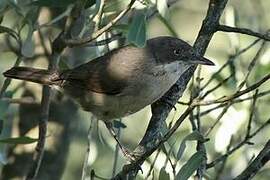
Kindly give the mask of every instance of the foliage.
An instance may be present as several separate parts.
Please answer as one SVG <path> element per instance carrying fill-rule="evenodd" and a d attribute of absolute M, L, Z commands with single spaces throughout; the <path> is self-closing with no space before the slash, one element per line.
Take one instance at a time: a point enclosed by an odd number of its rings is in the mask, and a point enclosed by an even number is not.
<path fill-rule="evenodd" d="M 185 121 L 176 132 L 145 161 L 142 167 L 144 173 L 138 173 L 137 179 L 185 179 L 203 176 L 212 179 L 232 179 L 241 173 L 257 155 L 269 138 L 269 73 L 270 65 L 268 44 L 254 38 L 270 39 L 265 33 L 269 25 L 267 20 L 270 3 L 262 0 L 246 2 L 232 0 L 226 7 L 220 24 L 225 24 L 212 30 L 215 34 L 205 55 L 216 62 L 216 68 L 199 67 L 184 95 L 176 106 L 177 110 L 170 114 L 161 133 L 163 138 L 171 131 L 186 107 L 192 107 Z M 145 46 L 146 40 L 154 36 L 163 35 L 177 36 L 181 34 L 181 38 L 189 42 L 194 40 L 208 8 L 204 1 L 146 0 L 129 1 L 123 0 L 61 0 L 57 1 L 49 0 L 2 0 L 0 4 L 0 69 L 1 73 L 13 66 L 21 65 L 46 68 L 54 66 L 52 62 L 56 56 L 51 56 L 57 49 L 56 40 L 63 31 L 64 37 L 60 43 L 65 50 L 54 61 L 60 69 L 68 69 L 101 55 L 117 47 L 130 44 L 140 47 Z M 48 129 L 46 136 L 46 148 L 42 148 L 45 153 L 37 179 L 77 179 L 81 177 L 83 162 L 87 163 L 87 175 L 94 177 L 113 177 L 121 170 L 125 160 L 120 154 L 119 149 L 102 124 L 93 120 L 89 123 L 89 114 L 85 112 L 60 92 L 50 93 L 51 104 L 50 105 Z M 38 129 L 42 134 L 42 117 L 44 98 L 38 85 L 7 79 L 1 76 L 0 107 L 0 145 L 1 179 L 22 179 L 25 174 L 30 174 L 28 168 L 34 164 L 32 158 L 38 139 Z M 150 113 L 148 109 L 119 121 L 114 121 L 114 126 L 125 145 L 131 149 L 137 146 L 146 129 Z M 264 170 L 256 175 L 255 179 L 268 179 L 269 164 Z M 238 28 L 237 34 L 231 27 L 245 27 L 248 29 Z M 39 105 L 42 98 L 43 105 Z M 87 150 L 89 157 L 85 156 Z M 89 141 L 87 146 L 87 136 Z"/>

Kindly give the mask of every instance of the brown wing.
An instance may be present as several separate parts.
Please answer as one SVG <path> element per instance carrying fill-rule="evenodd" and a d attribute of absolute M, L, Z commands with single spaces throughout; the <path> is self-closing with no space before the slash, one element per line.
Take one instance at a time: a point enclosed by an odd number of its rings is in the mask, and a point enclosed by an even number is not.
<path fill-rule="evenodd" d="M 116 77 L 112 75 L 111 71 L 108 67 L 112 53 L 115 53 L 115 51 L 112 52 L 104 56 L 97 58 L 87 63 L 81 65 L 71 70 L 64 71 L 61 76 L 61 79 L 65 80 L 65 83 L 68 83 L 69 87 L 73 87 L 81 88 L 95 92 L 100 93 L 104 93 L 109 95 L 113 95 L 121 93 L 124 88 L 125 86 L 126 88 L 126 81 L 124 81 L 123 77 Z"/>

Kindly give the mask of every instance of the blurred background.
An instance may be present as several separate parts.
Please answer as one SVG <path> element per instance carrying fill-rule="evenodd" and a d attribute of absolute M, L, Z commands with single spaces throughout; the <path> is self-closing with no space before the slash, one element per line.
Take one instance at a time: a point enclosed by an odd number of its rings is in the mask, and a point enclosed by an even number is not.
<path fill-rule="evenodd" d="M 126 161 L 119 150 L 116 150 L 116 144 L 114 140 L 109 134 L 103 123 L 92 119 L 91 114 L 83 111 L 71 100 L 60 92 L 55 89 L 52 99 L 45 152 L 38 179 L 58 179 L 69 180 L 80 179 L 87 148 L 88 138 L 88 130 L 91 123 L 90 160 L 89 164 L 98 176 L 108 178 L 119 171 Z M 17 64 L 39 68 L 47 68 L 48 62 L 48 55 L 51 51 L 50 43 L 63 28 L 63 17 L 73 1 L 69 4 L 56 5 L 51 1 L 42 0 L 35 4 L 30 1 L 18 1 L 1 0 L 0 5 L 1 26 L 0 31 L 0 74 Z M 254 43 L 257 38 L 245 35 L 230 33 L 217 32 L 212 39 L 205 56 L 215 62 L 216 67 L 201 67 L 201 76 L 203 85 L 211 79 L 210 83 L 201 91 L 202 95 L 223 81 L 221 85 L 204 99 L 209 100 L 232 94 L 236 91 L 239 85 L 245 78 L 247 73 L 250 73 L 244 88 L 254 83 L 270 72 L 270 50 L 268 42 L 262 46 L 262 41 Z M 38 138 L 37 124 L 40 117 L 40 103 L 42 86 L 13 79 L 9 84 L 1 74 L 0 79 L 0 87 L 8 86 L 0 102 L 0 116 L 1 138 L 28 136 L 32 138 Z M 224 106 L 208 112 L 217 105 L 201 106 L 201 119 L 203 135 L 210 140 L 205 144 L 209 163 L 225 153 L 244 139 L 251 112 L 253 98 L 235 103 L 228 107 Z M 156 9 L 156 1 L 150 2 L 152 3 L 146 11 L 146 39 L 162 35 L 177 36 L 193 45 L 208 8 L 208 0 L 179 0 L 172 3 L 165 15 L 159 15 L 160 11 L 150 16 Z M 167 179 L 174 176 L 170 161 L 174 162 L 177 172 L 196 150 L 196 142 L 188 139 L 184 140 L 192 131 L 190 120 L 186 120 L 177 131 L 161 149 L 157 151 L 142 165 L 143 173 L 138 174 L 137 179 Z M 260 0 L 230 0 L 221 19 L 222 24 L 239 27 L 243 27 L 264 33 L 269 29 L 270 7 L 270 1 Z M 232 154 L 225 162 L 208 169 L 204 179 L 231 179 L 239 174 L 258 153 L 270 137 L 269 127 L 265 127 L 251 139 L 252 145 L 244 145 Z M 32 156 L 36 143 L 26 144 L 0 143 L 0 155 L 1 179 L 22 179 L 30 167 Z M 137 113 L 117 121 L 116 126 L 119 132 L 121 142 L 132 151 L 143 137 L 151 116 L 150 107 L 146 108 Z M 60 68 L 64 69 L 73 67 L 97 57 L 118 46 L 127 43 L 124 41 L 114 41 L 108 45 L 96 47 L 85 46 L 66 49 L 60 61 Z M 251 134 L 255 131 L 269 119 L 270 92 L 270 83 L 268 82 L 260 86 L 258 93 L 264 93 L 256 100 L 256 105 L 253 109 L 253 119 L 251 123 Z M 105 24 L 127 5 L 127 1 L 112 0 L 105 2 L 103 23 Z M 177 110 L 173 110 L 167 120 L 167 124 L 178 119 L 190 98 L 191 86 L 189 86 L 180 100 L 182 103 L 176 105 Z M 130 19 L 138 9 L 144 8 L 144 3 L 136 2 L 136 9 L 126 17 L 112 30 L 114 33 L 121 32 L 125 34 L 130 23 Z M 22 49 L 18 49 L 16 42 L 2 27 L 8 27 L 19 33 L 22 41 Z M 270 167 L 269 163 L 253 178 L 259 180 L 267 180 L 270 176 Z M 90 0 L 90 4 L 81 19 L 90 17 L 94 10 Z M 179 161 L 176 156 L 179 152 L 180 144 L 185 141 L 186 146 Z M 248 70 L 249 64 L 255 57 L 257 60 L 252 70 Z M 254 91 L 240 97 L 242 99 L 254 96 Z M 232 59 L 221 72 L 215 73 L 230 59 Z M 106 33 L 97 40 L 105 39 L 111 33 Z M 253 43 L 255 44 L 239 55 L 237 54 Z M 86 32 L 91 32 L 91 27 L 87 26 Z M 82 26 L 78 20 L 78 27 Z M 73 29 L 75 34 L 79 30 Z M 195 79 L 192 84 L 197 84 Z M 219 117 L 224 110 L 223 116 Z M 38 31 L 37 25 L 41 27 Z M 216 119 L 220 120 L 215 124 Z"/>

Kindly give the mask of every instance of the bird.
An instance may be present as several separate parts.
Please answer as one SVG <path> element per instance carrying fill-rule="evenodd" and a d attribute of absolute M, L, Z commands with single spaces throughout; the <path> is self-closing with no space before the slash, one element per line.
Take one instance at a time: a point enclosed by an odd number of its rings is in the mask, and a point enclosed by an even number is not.
<path fill-rule="evenodd" d="M 43 69 L 39 69 L 28 67 L 14 67 L 3 73 L 5 77 L 29 81 L 45 85 L 56 86 L 73 99 L 86 111 L 90 111 L 96 118 L 103 121 L 110 132 L 119 145 L 124 155 L 132 159 L 127 149 L 121 145 L 112 127 L 112 120 L 125 117 L 136 112 L 153 103 L 163 96 L 176 82 L 183 73 L 192 66 L 197 64 L 208 65 L 215 65 L 212 61 L 196 53 L 195 49 L 185 41 L 171 36 L 159 36 L 147 40 L 144 47 L 137 47 L 132 44 L 117 48 L 101 56 L 87 62 L 72 69 L 51 71 Z"/>

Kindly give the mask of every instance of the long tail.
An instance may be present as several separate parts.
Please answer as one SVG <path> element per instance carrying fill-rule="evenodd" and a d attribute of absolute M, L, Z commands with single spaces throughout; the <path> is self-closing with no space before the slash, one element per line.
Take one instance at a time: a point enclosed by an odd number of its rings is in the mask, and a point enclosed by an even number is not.
<path fill-rule="evenodd" d="M 45 85 L 56 85 L 60 83 L 59 73 L 57 72 L 51 72 L 47 70 L 42 69 L 38 69 L 27 67 L 14 67 L 9 70 L 3 73 L 4 76 L 10 78 L 19 79 L 33 82 Z"/>

